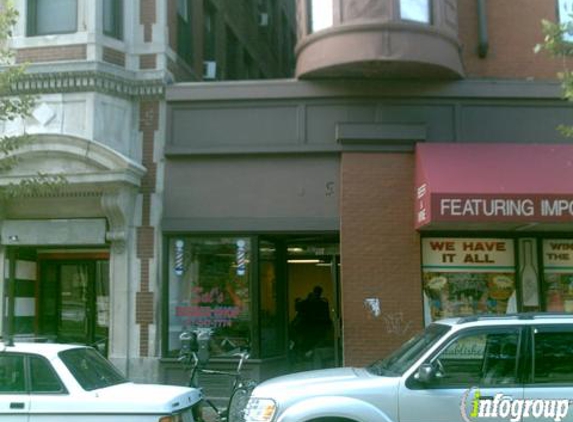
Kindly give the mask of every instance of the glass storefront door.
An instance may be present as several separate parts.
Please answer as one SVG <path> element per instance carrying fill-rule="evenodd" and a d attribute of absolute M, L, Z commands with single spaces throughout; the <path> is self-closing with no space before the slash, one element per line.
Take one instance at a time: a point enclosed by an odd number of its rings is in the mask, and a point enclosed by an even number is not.
<path fill-rule="evenodd" d="M 40 272 L 40 319 L 39 323 L 41 335 L 62 342 L 88 344 L 96 346 L 105 354 L 107 341 L 109 320 L 109 260 L 47 260 L 41 261 Z"/>
<path fill-rule="evenodd" d="M 338 244 L 328 244 L 315 242 L 293 241 L 287 245 L 288 283 L 289 346 L 289 356 L 291 363 L 291 370 L 317 369 L 338 366 L 339 362 L 339 351 L 340 339 L 338 303 L 339 258 L 338 251 Z"/>

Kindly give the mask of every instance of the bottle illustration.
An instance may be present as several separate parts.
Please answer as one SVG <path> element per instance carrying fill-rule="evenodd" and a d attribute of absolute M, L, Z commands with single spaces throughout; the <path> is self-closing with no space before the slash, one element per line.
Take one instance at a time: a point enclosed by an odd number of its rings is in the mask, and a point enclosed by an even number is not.
<path fill-rule="evenodd" d="M 536 268 L 534 260 L 532 240 L 528 239 L 523 241 L 524 248 L 523 263 L 521 273 L 522 292 L 523 302 L 523 306 L 528 307 L 535 307 L 539 306 L 538 281 Z"/>

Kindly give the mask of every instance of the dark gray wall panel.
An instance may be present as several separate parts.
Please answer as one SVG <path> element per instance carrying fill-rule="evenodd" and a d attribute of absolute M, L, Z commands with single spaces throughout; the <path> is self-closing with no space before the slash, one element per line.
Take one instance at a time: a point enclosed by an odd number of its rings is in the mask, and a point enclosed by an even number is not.
<path fill-rule="evenodd" d="M 277 145 L 298 143 L 298 110 L 297 105 L 291 105 L 263 104 L 259 103 L 246 106 L 234 106 L 224 105 L 220 107 L 182 108 L 177 107 L 172 109 L 169 143 L 176 146 L 195 147 L 201 148 L 234 145 L 272 144 Z"/>
<path fill-rule="evenodd" d="M 330 144 L 335 143 L 335 128 L 337 123 L 358 122 L 371 122 L 375 120 L 376 110 L 376 104 L 353 104 L 349 103 L 339 104 L 321 104 L 306 104 L 306 142 L 310 144 Z"/>
<path fill-rule="evenodd" d="M 459 142 L 509 142 L 532 143 L 549 143 L 572 142 L 558 133 L 557 126 L 561 124 L 573 124 L 573 115 L 571 107 L 547 106 L 538 105 L 534 106 L 506 105 L 498 105 L 490 103 L 482 105 L 465 105 L 461 106 L 462 136 Z"/>
<path fill-rule="evenodd" d="M 421 124 L 426 125 L 427 141 L 453 141 L 455 138 L 455 107 L 452 105 L 408 104 L 398 105 L 380 103 L 378 110 L 378 122 L 397 124 Z"/>
<path fill-rule="evenodd" d="M 165 219 L 222 219 L 248 219 L 259 218 L 270 221 L 274 219 L 284 222 L 289 219 L 325 219 L 331 221 L 338 218 L 339 188 L 339 158 L 335 156 L 311 155 L 313 156 L 288 156 L 244 157 L 190 158 L 168 160 L 166 164 Z M 272 223 L 267 223 L 264 227 L 271 228 Z M 220 231 L 227 229 L 219 226 Z"/>

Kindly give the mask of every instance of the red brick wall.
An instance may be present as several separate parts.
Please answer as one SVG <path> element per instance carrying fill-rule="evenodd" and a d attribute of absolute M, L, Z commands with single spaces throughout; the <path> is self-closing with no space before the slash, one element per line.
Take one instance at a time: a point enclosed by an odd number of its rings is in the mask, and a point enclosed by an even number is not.
<path fill-rule="evenodd" d="M 78 45 L 74 45 L 50 47 L 40 47 L 19 49 L 16 53 L 16 63 L 22 63 L 49 62 L 57 61 L 78 60 L 86 60 L 87 57 L 86 44 L 80 44 Z"/>
<path fill-rule="evenodd" d="M 140 55 L 139 58 L 140 64 L 139 68 L 142 69 L 156 69 L 157 63 L 157 56 L 154 54 L 147 54 L 143 55 Z"/>
<path fill-rule="evenodd" d="M 423 326 L 423 317 L 419 241 L 418 235 L 414 228 L 414 155 L 410 153 L 343 153 L 341 167 L 341 269 L 342 273 L 341 294 L 343 319 L 344 357 L 346 365 L 363 365 L 386 355 Z M 374 317 L 363 304 L 365 298 L 380 298 L 382 315 Z"/>
<path fill-rule="evenodd" d="M 561 68 L 561 63 L 556 60 L 549 59 L 546 53 L 535 54 L 533 50 L 535 45 L 543 41 L 543 35 L 541 31 L 541 19 L 556 20 L 556 0 L 502 0 L 486 1 L 489 42 L 489 50 L 486 58 L 482 59 L 477 55 L 478 41 L 477 1 L 473 0 L 458 0 L 458 6 L 460 39 L 463 46 L 463 58 L 467 77 L 500 78 L 513 78 L 556 79 L 556 74 Z"/>
<path fill-rule="evenodd" d="M 144 42 L 152 42 L 152 27 L 155 22 L 156 24 L 156 0 L 140 0 L 140 22 L 144 28 Z"/>
<path fill-rule="evenodd" d="M 155 191 L 156 179 L 156 166 L 153 155 L 155 140 L 155 133 L 158 129 L 159 123 L 159 101 L 141 101 L 140 106 L 140 123 L 139 130 L 141 131 L 143 140 L 142 163 L 148 171 L 142 181 L 140 192 L 142 196 L 142 219 L 141 226 L 137 228 L 137 256 L 140 261 L 140 290 L 136 296 L 136 321 L 140 328 L 140 357 L 149 356 L 149 326 L 154 320 L 154 294 L 150 290 L 150 285 L 152 278 L 149 269 L 150 260 L 154 258 L 155 248 L 155 229 L 151 225 L 150 216 L 152 195 Z"/>
<path fill-rule="evenodd" d="M 107 47 L 103 47 L 102 57 L 103 61 L 122 67 L 126 67 L 125 66 L 126 57 L 124 52 L 120 51 Z"/>

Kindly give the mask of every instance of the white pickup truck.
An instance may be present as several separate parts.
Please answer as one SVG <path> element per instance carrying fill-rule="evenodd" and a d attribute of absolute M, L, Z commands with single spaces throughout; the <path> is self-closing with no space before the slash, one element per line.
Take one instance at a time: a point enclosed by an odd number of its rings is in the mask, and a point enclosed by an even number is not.
<path fill-rule="evenodd" d="M 194 412 L 201 399 L 200 390 L 184 387 L 148 384 L 135 384 L 126 380 L 121 373 L 94 349 L 82 346 L 38 343 L 17 343 L 9 346 L 0 341 L 0 421 L 7 422 L 195 422 Z"/>

